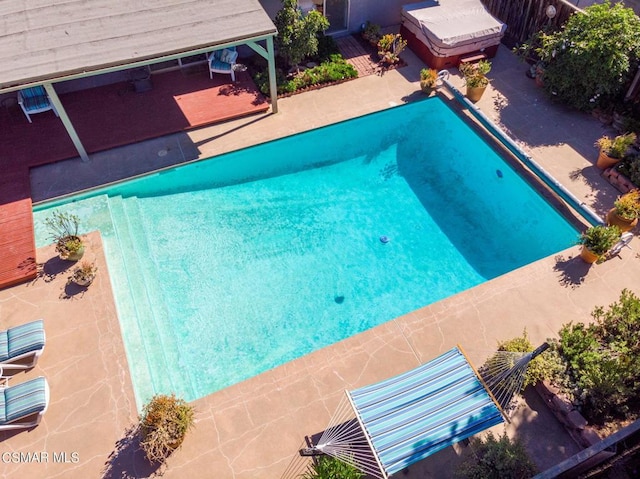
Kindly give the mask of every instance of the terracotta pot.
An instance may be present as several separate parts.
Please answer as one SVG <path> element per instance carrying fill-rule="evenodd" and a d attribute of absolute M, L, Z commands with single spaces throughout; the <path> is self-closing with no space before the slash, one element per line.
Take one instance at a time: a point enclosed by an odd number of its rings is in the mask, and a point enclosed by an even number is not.
<path fill-rule="evenodd" d="M 633 220 L 629 220 L 618 215 L 614 207 L 608 213 L 606 217 L 607 225 L 615 225 L 619 227 L 622 232 L 626 232 L 632 230 L 638 223 L 638 218 L 634 218 Z"/>
<path fill-rule="evenodd" d="M 467 86 L 466 93 L 467 97 L 470 101 L 475 102 L 479 101 L 487 87 L 486 86 L 478 87 L 471 87 Z"/>
<path fill-rule="evenodd" d="M 587 263 L 592 264 L 597 262 L 600 258 L 600 256 L 592 252 L 587 248 L 583 245 L 580 255 L 583 260 Z"/>
<path fill-rule="evenodd" d="M 611 157 L 601 150 L 600 149 L 596 165 L 598 168 L 605 169 L 609 168 L 617 164 L 620 160 L 616 158 Z"/>
<path fill-rule="evenodd" d="M 435 88 L 428 82 L 420 80 L 420 85 L 422 92 L 428 95 L 432 93 L 433 92 Z"/>

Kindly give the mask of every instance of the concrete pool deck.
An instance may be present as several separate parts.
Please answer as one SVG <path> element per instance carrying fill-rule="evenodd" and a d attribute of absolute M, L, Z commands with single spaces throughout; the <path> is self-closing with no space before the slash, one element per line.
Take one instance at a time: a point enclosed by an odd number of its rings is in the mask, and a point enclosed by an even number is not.
<path fill-rule="evenodd" d="M 579 259 L 576 246 L 277 368 L 259 376 L 193 402 L 198 423 L 162 470 L 168 478 L 198 477 L 267 479 L 291 477 L 304 436 L 316 434 L 326 427 L 345 391 L 409 370 L 459 343 L 477 364 L 495 349 L 497 341 L 520 335 L 525 327 L 534 344 L 556 335 L 561 325 L 571 321 L 588 321 L 593 307 L 613 303 L 624 287 L 638 293 L 640 265 L 638 240 L 634 238 L 629 249 L 603 264 L 590 267 Z M 51 385 L 51 404 L 41 424 L 33 430 L 0 434 L 0 476 L 28 478 L 147 477 L 156 471 L 145 463 L 126 433 L 138 415 L 99 234 L 91 233 L 86 253 L 101 268 L 97 280 L 85 291 L 66 286 L 69 265 L 56 259 L 52 246 L 37 251 L 43 274 L 34 282 L 0 291 L 0 313 L 4 328 L 42 317 L 45 321 L 48 343 L 36 369 L 14 375 L 13 384 L 42 374 Z M 95 175 L 114 178 L 163 164 L 210 156 L 419 99 L 418 72 L 424 66 L 408 51 L 406 68 L 279 100 L 280 114 L 247 118 L 183 134 L 166 137 L 94 156 L 89 164 L 71 160 L 32 172 L 32 190 L 43 198 L 67 188 L 75 189 L 92 182 Z M 607 130 L 597 120 L 548 103 L 543 94 L 524 74 L 525 67 L 503 47 L 493 62 L 492 86 L 477 106 L 516 137 L 530 155 L 594 211 L 604 216 L 617 194 L 595 167 L 596 151 L 592 143 Z M 578 451 L 535 396 L 529 396 L 507 427 L 509 434 L 521 437 L 541 470 L 555 464 Z M 468 449 L 462 446 L 445 449 L 397 476 L 419 478 L 451 478 L 453 466 Z M 73 168 L 77 183 L 70 186 L 51 181 L 58 170 Z"/>

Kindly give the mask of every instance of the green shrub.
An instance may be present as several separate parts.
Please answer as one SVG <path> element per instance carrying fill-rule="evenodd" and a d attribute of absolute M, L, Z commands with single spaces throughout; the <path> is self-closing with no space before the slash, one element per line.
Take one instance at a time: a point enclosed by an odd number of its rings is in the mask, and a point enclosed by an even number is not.
<path fill-rule="evenodd" d="M 315 67 L 307 69 L 295 75 L 291 78 L 287 78 L 281 70 L 276 70 L 276 78 L 278 94 L 285 94 L 294 92 L 311 86 L 325 84 L 352 78 L 356 78 L 358 74 L 354 67 L 345 61 L 340 54 L 331 54 L 328 60 Z M 254 80 L 262 93 L 269 96 L 268 73 L 261 72 L 254 76 Z"/>
<path fill-rule="evenodd" d="M 314 61 L 321 63 L 329 60 L 332 55 L 340 53 L 338 46 L 334 38 L 330 36 L 325 35 L 323 32 L 318 35 L 318 46 L 316 55 L 313 58 Z"/>
<path fill-rule="evenodd" d="M 187 432 L 194 426 L 194 409 L 182 399 L 176 398 L 174 394 L 170 395 L 159 394 L 154 396 L 149 402 L 144 405 L 140 420 L 140 444 L 147 458 L 151 463 L 162 462 L 177 448 L 181 445 Z"/>
<path fill-rule="evenodd" d="M 568 364 L 568 373 L 575 386 L 575 397 L 585 417 L 595 423 L 602 423 L 609 419 L 627 417 L 632 408 L 637 408 L 640 401 L 640 299 L 631 292 L 625 289 L 621 293 L 619 300 L 606 309 L 602 307 L 595 308 L 592 315 L 595 322 L 588 325 L 581 323 L 563 325 L 560 334 L 560 352 Z M 632 415 L 637 415 L 638 411 L 634 410 Z"/>
<path fill-rule="evenodd" d="M 625 94 L 629 83 L 636 72 L 640 55 L 640 20 L 631 8 L 626 8 L 618 2 L 613 6 L 608 2 L 587 7 L 584 14 L 576 13 L 571 16 L 560 31 L 549 34 L 542 33 L 539 39 L 541 45 L 536 52 L 546 65 L 544 76 L 544 88 L 556 98 L 569 105 L 582 110 L 590 110 L 594 108 L 607 108 Z"/>
<path fill-rule="evenodd" d="M 307 471 L 300 477 L 303 479 L 361 479 L 364 475 L 362 472 L 353 466 L 330 456 L 320 456 L 317 461 L 313 462 L 309 465 Z"/>
<path fill-rule="evenodd" d="M 498 438 L 488 431 L 484 440 L 477 437 L 471 438 L 471 447 L 473 451 L 473 455 L 462 463 L 456 471 L 456 476 L 462 479 L 519 479 L 530 478 L 537 472 L 535 466 L 529 458 L 523 445 L 517 440 L 510 440 L 505 434 Z"/>
<path fill-rule="evenodd" d="M 564 371 L 561 358 L 551 343 L 551 347 L 547 350 L 529 362 L 524 378 L 523 388 L 537 383 L 543 380 L 553 380 Z M 528 337 L 526 328 L 521 336 L 499 343 L 498 347 L 498 351 L 518 352 L 531 352 L 535 349 Z"/>

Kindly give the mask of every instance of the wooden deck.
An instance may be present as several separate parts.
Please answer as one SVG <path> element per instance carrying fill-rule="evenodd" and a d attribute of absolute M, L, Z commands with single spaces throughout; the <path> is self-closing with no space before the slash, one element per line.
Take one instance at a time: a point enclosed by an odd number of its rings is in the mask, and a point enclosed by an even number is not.
<path fill-rule="evenodd" d="M 8 287 L 35 278 L 37 273 L 35 257 L 35 246 L 31 199 L 28 195 L 29 187 L 28 175 L 9 172 L 2 175 L 2 186 L 0 193 L 0 288 Z"/>
<path fill-rule="evenodd" d="M 337 38 L 336 42 L 341 53 L 345 60 L 355 67 L 360 77 L 370 75 L 376 73 L 378 69 L 378 65 L 377 58 L 374 58 L 370 50 L 367 50 L 359 40 L 351 34 L 346 36 Z"/>
<path fill-rule="evenodd" d="M 215 75 L 211 81 L 206 68 L 191 68 L 152 76 L 153 89 L 138 94 L 128 81 L 60 95 L 60 99 L 88 154 L 165 135 L 267 111 L 270 105 L 246 72 L 237 72 L 235 83 L 231 83 L 229 75 Z M 28 122 L 16 102 L 6 101 L 0 109 L 0 165 L 2 172 L 0 183 L 0 289 L 33 279 L 36 274 L 35 252 L 29 174 L 29 168 L 79 156 L 60 120 L 50 111 L 32 116 L 33 124 Z"/>

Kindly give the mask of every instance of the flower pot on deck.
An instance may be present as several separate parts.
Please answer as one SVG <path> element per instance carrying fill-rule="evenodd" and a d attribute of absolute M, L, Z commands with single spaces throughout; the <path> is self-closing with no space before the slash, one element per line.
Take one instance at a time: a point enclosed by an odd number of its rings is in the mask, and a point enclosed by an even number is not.
<path fill-rule="evenodd" d="M 476 102 L 480 100 L 485 91 L 487 87 L 486 86 L 474 87 L 467 86 L 466 93 L 467 98 L 472 102 Z"/>
<path fill-rule="evenodd" d="M 614 225 L 619 227 L 622 232 L 626 232 L 631 230 L 637 226 L 638 222 L 638 218 L 628 219 L 623 217 L 616 213 L 616 209 L 612 207 L 609 211 L 606 217 L 606 221 L 608 225 Z"/>
<path fill-rule="evenodd" d="M 592 264 L 597 262 L 600 258 L 600 256 L 594 253 L 587 248 L 588 247 L 583 246 L 580 253 L 581 258 L 587 263 Z"/>
<path fill-rule="evenodd" d="M 601 149 L 598 156 L 596 164 L 597 167 L 604 170 L 613 166 L 620 162 L 620 159 L 614 158 L 607 154 Z"/>

